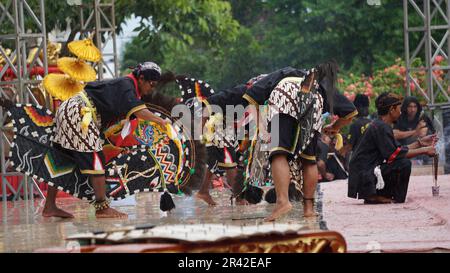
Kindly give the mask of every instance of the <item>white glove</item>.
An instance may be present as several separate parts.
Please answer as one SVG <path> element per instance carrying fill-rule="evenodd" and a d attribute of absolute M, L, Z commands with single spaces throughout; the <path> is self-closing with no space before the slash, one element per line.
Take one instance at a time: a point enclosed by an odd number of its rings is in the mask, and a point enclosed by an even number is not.
<path fill-rule="evenodd" d="M 377 178 L 377 180 L 376 189 L 379 190 L 383 189 L 385 185 L 382 175 L 381 171 L 380 166 L 378 166 L 374 169 L 374 173 Z"/>

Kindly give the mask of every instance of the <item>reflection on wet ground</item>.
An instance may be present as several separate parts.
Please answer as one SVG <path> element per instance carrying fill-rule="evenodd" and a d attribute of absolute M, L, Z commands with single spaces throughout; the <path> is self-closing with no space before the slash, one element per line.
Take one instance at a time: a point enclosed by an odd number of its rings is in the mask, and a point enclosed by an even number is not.
<path fill-rule="evenodd" d="M 141 193 L 123 200 L 112 203 L 113 207 L 129 215 L 128 219 L 103 219 L 99 220 L 95 218 L 93 207 L 86 202 L 73 198 L 64 198 L 58 199 L 58 206 L 74 214 L 76 219 L 43 218 L 41 214 L 44 203 L 43 199 L 32 201 L 19 201 L 3 203 L 0 214 L 2 221 L 0 228 L 0 252 L 32 252 L 37 249 L 52 247 L 66 247 L 65 238 L 70 235 L 83 232 L 101 230 L 105 230 L 116 227 L 131 225 L 149 224 L 153 225 L 207 223 L 223 223 L 235 225 L 251 225 L 263 222 L 263 218 L 269 215 L 275 205 L 263 201 L 259 204 L 246 206 L 230 206 L 229 192 L 215 190 L 210 192 L 219 205 L 211 208 L 193 196 L 173 196 L 177 208 L 170 213 L 159 211 L 159 193 Z M 320 214 L 317 218 L 307 219 L 302 218 L 303 211 L 301 202 L 296 202 L 292 211 L 286 216 L 277 221 L 281 223 L 300 223 L 305 230 L 313 230 L 326 229 L 325 224 L 321 218 L 321 202 L 317 203 L 316 207 Z"/>

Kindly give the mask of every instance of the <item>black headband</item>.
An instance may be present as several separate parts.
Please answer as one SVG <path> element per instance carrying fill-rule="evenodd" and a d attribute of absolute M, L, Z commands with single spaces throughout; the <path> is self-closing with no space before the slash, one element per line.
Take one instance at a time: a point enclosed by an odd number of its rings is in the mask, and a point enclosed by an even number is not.
<path fill-rule="evenodd" d="M 136 65 L 138 66 L 133 69 L 133 74 L 137 77 L 143 75 L 145 80 L 159 81 L 161 77 L 161 69 L 156 63 L 152 62 L 145 62 L 141 64 Z"/>
<path fill-rule="evenodd" d="M 402 103 L 402 97 L 396 94 L 392 93 L 388 93 L 384 95 L 380 95 L 380 97 L 377 101 L 376 103 L 376 107 L 378 110 L 382 109 L 386 109 L 392 106 L 399 105 Z"/>

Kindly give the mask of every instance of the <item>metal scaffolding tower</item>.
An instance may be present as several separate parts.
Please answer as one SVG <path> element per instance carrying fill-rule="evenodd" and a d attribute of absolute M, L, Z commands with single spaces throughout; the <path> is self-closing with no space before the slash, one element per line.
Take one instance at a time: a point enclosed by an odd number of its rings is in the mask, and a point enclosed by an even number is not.
<path fill-rule="evenodd" d="M 31 77 L 30 72 L 37 66 L 44 68 L 44 75 L 48 74 L 47 53 L 47 35 L 45 25 L 45 0 L 32 0 L 34 5 L 30 5 L 28 0 L 8 0 L 0 2 L 0 24 L 3 30 L 10 30 L 11 33 L 0 33 L 0 57 L 5 60 L 6 64 L 0 67 L 0 93 L 0 97 L 5 97 L 18 103 L 26 103 L 39 104 L 38 100 L 34 95 L 31 89 L 41 83 L 41 79 Z M 103 60 L 96 65 L 99 79 L 104 79 L 106 70 L 113 77 L 119 77 L 119 70 L 117 50 L 114 0 L 92 0 L 89 5 L 85 3 L 80 6 L 81 24 L 81 36 L 94 32 L 95 36 L 95 41 L 103 56 Z M 34 181 L 8 168 L 9 162 L 6 158 L 7 154 L 6 147 L 11 146 L 11 127 L 5 124 L 6 118 L 4 111 L 0 107 L 0 122 L 1 130 L 0 143 L 2 194 L 3 200 L 6 200 L 6 188 L 9 188 L 14 195 L 14 199 L 18 198 L 23 187 L 26 196 L 33 198 L 33 187 L 39 190 Z M 18 190 L 14 190 L 7 177 L 19 176 L 21 180 Z M 106 45 L 112 41 L 112 50 L 107 51 Z M 45 106 L 49 107 L 51 103 L 47 100 Z M 6 48 L 10 48 L 12 52 L 6 52 Z M 89 15 L 85 21 L 85 13 Z M 109 64 L 112 60 L 113 67 Z"/>
<path fill-rule="evenodd" d="M 445 161 L 444 168 L 446 173 L 450 173 L 450 118 L 450 51 L 450 5 L 449 0 L 403 0 L 404 26 L 404 40 L 407 75 L 407 94 L 411 96 L 411 83 L 415 86 L 418 91 L 426 98 L 428 106 L 432 111 L 434 121 L 441 120 L 442 134 L 444 139 Z M 421 86 L 414 78 L 419 73 L 425 73 L 425 86 Z M 417 67 L 414 63 L 416 58 L 418 58 L 425 61 L 425 65 Z M 436 61 L 437 56 L 442 56 L 447 64 L 443 65 Z M 435 72 L 443 71 L 442 75 L 436 75 Z M 413 45 L 411 41 L 419 41 Z M 438 110 L 436 117 L 434 110 Z"/>
<path fill-rule="evenodd" d="M 407 94 L 411 96 L 411 82 L 426 99 L 430 108 L 443 108 L 450 107 L 450 99 L 447 88 L 449 87 L 450 79 L 450 62 L 449 58 L 450 50 L 450 6 L 448 0 L 403 0 L 404 18 L 404 41 L 407 75 Z M 413 74 L 421 71 L 425 73 L 426 77 L 425 86 L 421 86 L 414 78 Z M 435 64 L 435 60 L 438 55 L 443 56 L 449 65 L 443 66 Z M 443 80 L 439 80 L 433 72 L 441 70 L 445 72 Z M 419 58 L 426 64 L 418 67 L 414 65 L 414 59 Z M 414 44 L 410 41 L 416 36 L 420 37 L 419 42 Z"/>
<path fill-rule="evenodd" d="M 102 80 L 105 76 L 105 70 L 110 73 L 114 77 L 119 77 L 119 67 L 117 50 L 116 37 L 115 10 L 114 0 L 94 0 L 93 6 L 84 4 L 80 7 L 81 22 L 82 28 L 81 33 L 84 34 L 91 32 L 95 32 L 95 43 L 102 53 L 102 61 L 97 64 L 96 68 L 98 75 L 98 79 Z M 110 40 L 112 43 L 112 50 L 107 50 L 106 45 Z M 114 67 L 112 69 L 110 64 L 111 60 Z M 85 18 L 85 13 L 89 14 L 86 20 Z"/>
<path fill-rule="evenodd" d="M 39 66 L 44 68 L 45 75 L 48 71 L 47 60 L 47 42 L 45 24 L 45 0 L 38 0 L 38 7 L 33 10 L 26 0 L 9 0 L 3 5 L 4 1 L 0 2 L 0 24 L 3 30 L 10 30 L 12 33 L 0 33 L 0 55 L 6 62 L 0 71 L 0 79 L 8 79 L 0 81 L 0 95 L 18 103 L 28 103 L 39 104 L 39 102 L 32 92 L 32 88 L 34 88 L 41 83 L 41 79 L 33 78 L 30 74 L 32 69 Z M 11 140 L 8 136 L 8 132 L 11 132 L 11 128 L 5 124 L 6 119 L 5 112 L 0 107 L 0 123 L 1 129 L 0 144 L 2 193 L 3 200 L 6 200 L 6 187 L 8 187 L 17 199 L 23 186 L 26 198 L 29 194 L 33 199 L 33 187 L 39 190 L 34 181 L 26 177 L 21 174 L 8 169 L 9 163 L 6 159 L 6 152 L 4 148 L 11 145 Z M 19 188 L 16 192 L 6 178 L 11 176 L 18 176 L 22 178 Z M 7 47 L 11 48 L 12 52 L 8 55 L 5 49 Z M 41 61 L 39 55 L 43 56 Z M 28 56 L 32 56 L 31 60 Z M 29 53 L 33 50 L 32 54 Z"/>

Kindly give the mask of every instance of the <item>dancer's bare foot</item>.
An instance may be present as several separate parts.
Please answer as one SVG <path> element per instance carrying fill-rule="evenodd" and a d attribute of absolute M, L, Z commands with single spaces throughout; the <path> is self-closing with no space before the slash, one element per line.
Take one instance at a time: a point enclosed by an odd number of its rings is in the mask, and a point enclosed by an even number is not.
<path fill-rule="evenodd" d="M 302 215 L 306 218 L 311 217 L 316 217 L 318 214 L 315 212 L 314 207 L 314 200 L 313 198 L 309 199 L 304 198 L 303 201 L 303 205 L 304 215 Z"/>
<path fill-rule="evenodd" d="M 305 207 L 304 208 L 304 215 L 302 215 L 306 218 L 315 217 L 319 215 L 314 211 L 313 207 L 312 209 Z"/>
<path fill-rule="evenodd" d="M 264 219 L 264 221 L 268 222 L 270 221 L 274 221 L 285 214 L 289 212 L 292 208 L 292 206 L 290 202 L 288 202 L 284 204 L 277 204 L 275 208 L 270 216 Z"/>
<path fill-rule="evenodd" d="M 202 193 L 198 192 L 196 195 L 197 198 L 202 200 L 206 202 L 209 206 L 216 206 L 217 204 L 212 198 L 210 194 L 208 193 Z"/>
<path fill-rule="evenodd" d="M 71 214 L 67 212 L 56 207 L 49 208 L 45 207 L 42 212 L 42 216 L 45 217 L 50 217 L 69 218 L 73 218 L 75 217 Z"/>
<path fill-rule="evenodd" d="M 107 208 L 105 209 L 96 211 L 96 217 L 99 218 L 128 218 L 128 215 L 124 213 L 118 211 L 112 208 Z"/>

